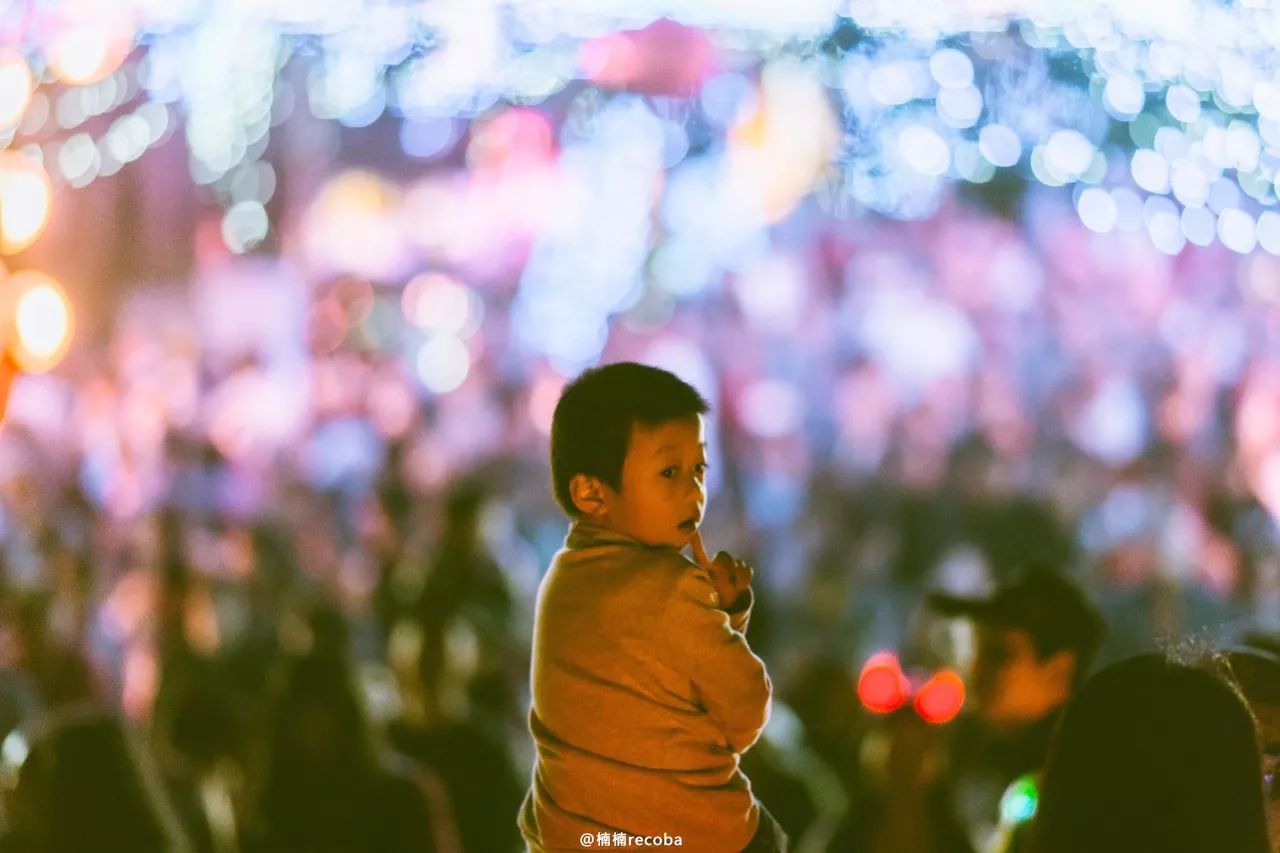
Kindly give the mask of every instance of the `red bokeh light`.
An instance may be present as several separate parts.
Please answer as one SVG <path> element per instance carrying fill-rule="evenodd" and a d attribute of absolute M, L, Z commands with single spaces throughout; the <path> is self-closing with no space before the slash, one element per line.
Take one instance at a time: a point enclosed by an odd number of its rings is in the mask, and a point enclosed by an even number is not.
<path fill-rule="evenodd" d="M 888 652 L 881 652 L 872 656 L 864 665 L 858 681 L 857 690 L 860 701 L 868 710 L 878 714 L 887 714 L 899 708 L 905 703 L 908 693 L 908 684 L 896 656 Z"/>
<path fill-rule="evenodd" d="M 926 721 L 933 724 L 940 724 L 948 722 L 956 717 L 963 706 L 965 698 L 965 689 L 963 681 L 954 671 L 942 670 L 933 675 L 925 685 L 917 692 L 914 703 L 917 713 Z"/>

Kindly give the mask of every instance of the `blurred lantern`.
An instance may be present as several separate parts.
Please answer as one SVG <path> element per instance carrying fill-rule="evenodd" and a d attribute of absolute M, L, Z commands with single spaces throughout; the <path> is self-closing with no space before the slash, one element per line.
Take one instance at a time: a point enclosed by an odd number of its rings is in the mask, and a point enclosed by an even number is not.
<path fill-rule="evenodd" d="M 49 217 L 52 195 L 49 178 L 42 166 L 31 158 L 19 152 L 0 152 L 0 252 L 10 254 L 20 251 L 33 243 L 44 229 Z"/>
<path fill-rule="evenodd" d="M 858 697 L 864 706 L 870 711 L 877 714 L 887 714 L 900 708 L 906 701 L 909 690 L 909 685 L 896 656 L 888 652 L 881 652 L 873 655 L 865 664 L 860 675 L 857 686 Z"/>
<path fill-rule="evenodd" d="M 21 55 L 10 53 L 0 53 L 0 128 L 11 127 L 20 121 L 29 103 L 33 87 L 33 78 L 27 63 Z"/>
<path fill-rule="evenodd" d="M 698 90 L 702 83 L 717 69 L 718 59 L 716 50 L 704 31 L 661 17 L 643 29 L 612 34 L 585 42 L 581 47 L 579 59 L 584 75 L 598 86 L 661 95 L 688 95 Z"/>
<path fill-rule="evenodd" d="M 963 680 L 954 671 L 942 670 L 933 675 L 916 694 L 914 704 L 918 715 L 929 723 L 940 724 L 948 722 L 956 717 L 963 706 L 965 695 Z"/>
<path fill-rule="evenodd" d="M 35 271 L 21 271 L 0 282 L 0 315 L 3 319 L 3 344 L 22 371 L 33 373 L 47 372 L 57 365 L 69 348 L 74 328 L 74 321 L 69 301 L 61 286 L 46 274 Z"/>

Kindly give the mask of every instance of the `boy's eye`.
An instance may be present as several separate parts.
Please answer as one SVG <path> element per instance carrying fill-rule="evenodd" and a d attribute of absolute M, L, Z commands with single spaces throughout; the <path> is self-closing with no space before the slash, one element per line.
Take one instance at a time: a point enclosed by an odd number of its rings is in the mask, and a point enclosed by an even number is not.
<path fill-rule="evenodd" d="M 661 476 L 668 479 L 673 479 L 679 474 L 679 466 L 671 466 L 659 472 Z M 694 466 L 694 470 L 695 476 L 700 477 L 704 476 L 708 466 L 706 463 L 700 463 Z"/>

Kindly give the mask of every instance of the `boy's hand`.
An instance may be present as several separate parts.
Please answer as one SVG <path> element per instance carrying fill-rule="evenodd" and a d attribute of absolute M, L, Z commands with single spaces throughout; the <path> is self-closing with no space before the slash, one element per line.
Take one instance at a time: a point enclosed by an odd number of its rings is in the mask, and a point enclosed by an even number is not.
<path fill-rule="evenodd" d="M 707 571 L 720 600 L 721 609 L 731 607 L 744 590 L 748 588 L 753 578 L 754 572 L 751 566 L 724 551 L 718 552 L 714 559 L 709 558 L 699 532 L 695 532 L 690 544 L 695 562 Z"/>

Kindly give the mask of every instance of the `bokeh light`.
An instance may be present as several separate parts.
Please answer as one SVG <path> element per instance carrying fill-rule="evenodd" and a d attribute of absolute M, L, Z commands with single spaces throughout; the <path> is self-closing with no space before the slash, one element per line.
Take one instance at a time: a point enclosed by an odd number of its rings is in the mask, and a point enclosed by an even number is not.
<path fill-rule="evenodd" d="M 61 286 L 48 275 L 34 271 L 22 271 L 0 281 L 0 287 L 5 288 L 11 301 L 13 337 L 8 349 L 15 360 L 24 371 L 35 373 L 45 372 L 55 367 L 70 346 L 74 328 L 71 306 Z"/>
<path fill-rule="evenodd" d="M 1108 233 L 1116 227 L 1119 213 L 1113 197 L 1104 189 L 1097 187 L 1089 187 L 1082 191 L 1077 201 L 1077 209 L 1082 222 L 1092 231 L 1099 233 Z"/>
<path fill-rule="evenodd" d="M 1018 778 L 1005 792 L 1000 800 L 1000 818 L 1005 825 L 1015 825 L 1024 823 L 1034 817 L 1038 809 L 1039 792 L 1034 774 Z"/>
<path fill-rule="evenodd" d="M 483 301 L 465 286 L 452 277 L 439 273 L 426 273 L 412 279 L 404 289 L 401 302 L 405 317 L 417 327 L 437 334 L 465 337 L 478 328 L 483 316 Z"/>
<path fill-rule="evenodd" d="M 110 74 L 117 68 L 127 53 L 130 45 L 119 23 L 109 24 L 105 21 L 78 23 L 58 29 L 48 47 L 47 53 L 50 69 L 63 82 L 74 85 L 83 85 L 98 81 Z"/>
<path fill-rule="evenodd" d="M 899 135 L 899 148 L 907 164 L 923 175 L 934 177 L 940 176 L 946 172 L 950 165 L 951 153 L 946 141 L 934 130 L 923 125 L 913 124 L 904 128 Z"/>
<path fill-rule="evenodd" d="M 20 122 L 30 102 L 33 88 L 33 78 L 26 60 L 20 55 L 8 52 L 0 52 L 0 129 Z"/>
<path fill-rule="evenodd" d="M 236 203 L 225 212 L 221 225 L 221 231 L 224 242 L 233 253 L 239 254 L 244 253 L 263 241 L 267 237 L 269 230 L 269 218 L 264 206 L 259 200 L 248 200 Z"/>
<path fill-rule="evenodd" d="M 1011 167 L 1019 161 L 1022 153 L 1022 143 L 1017 133 L 1005 125 L 993 123 L 982 128 L 979 135 L 979 146 L 982 154 L 993 165 L 999 167 Z"/>
<path fill-rule="evenodd" d="M 898 709 L 906 702 L 909 691 L 909 685 L 896 656 L 889 652 L 880 652 L 871 656 L 864 665 L 857 683 L 857 694 L 864 707 L 875 714 L 888 714 Z"/>
<path fill-rule="evenodd" d="M 463 342 L 453 336 L 444 335 L 428 339 L 419 349 L 416 361 L 417 374 L 425 388 L 434 394 L 445 394 L 458 388 L 466 380 L 471 368 L 471 358 L 466 346 Z"/>
<path fill-rule="evenodd" d="M 965 699 L 965 689 L 963 681 L 957 673 L 949 670 L 936 672 L 917 692 L 914 701 L 915 710 L 925 721 L 935 725 L 949 722 L 959 714 L 963 707 Z"/>
<path fill-rule="evenodd" d="M 310 206 L 304 231 L 307 254 L 318 267 L 337 272 L 351 272 L 372 278 L 395 278 L 410 265 L 410 253 L 398 211 L 401 204 L 400 191 L 379 175 L 367 170 L 352 170 L 335 175 L 321 190 Z"/>
<path fill-rule="evenodd" d="M 15 253 L 31 245 L 40 235 L 48 221 L 52 199 L 50 180 L 43 167 L 33 159 L 19 152 L 0 152 L 0 250 L 7 254 Z"/>

